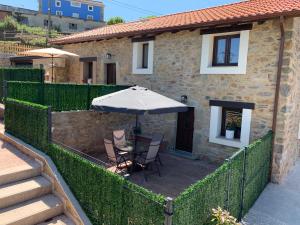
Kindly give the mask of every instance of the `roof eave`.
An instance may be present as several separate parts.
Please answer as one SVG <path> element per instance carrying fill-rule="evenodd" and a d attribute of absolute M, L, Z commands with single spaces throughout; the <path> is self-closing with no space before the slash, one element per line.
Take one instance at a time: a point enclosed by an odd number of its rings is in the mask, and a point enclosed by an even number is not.
<path fill-rule="evenodd" d="M 175 30 L 183 30 L 201 28 L 206 28 L 210 27 L 230 25 L 238 23 L 250 23 L 259 21 L 264 20 L 268 20 L 278 18 L 281 16 L 293 17 L 300 16 L 300 10 L 292 10 L 294 11 L 282 12 L 275 13 L 269 14 L 257 15 L 248 17 L 240 18 L 229 19 L 222 21 L 221 20 L 203 23 L 192 24 L 181 26 L 176 26 L 156 29 L 152 29 L 141 31 L 127 32 L 116 34 L 98 37 L 92 37 L 79 38 L 75 40 L 69 39 L 71 40 L 54 40 L 50 41 L 50 43 L 58 45 L 74 44 L 79 43 L 87 42 L 98 41 L 115 38 L 121 38 L 138 35 L 145 35 L 149 34 L 153 35 L 164 32 L 171 32 Z"/>

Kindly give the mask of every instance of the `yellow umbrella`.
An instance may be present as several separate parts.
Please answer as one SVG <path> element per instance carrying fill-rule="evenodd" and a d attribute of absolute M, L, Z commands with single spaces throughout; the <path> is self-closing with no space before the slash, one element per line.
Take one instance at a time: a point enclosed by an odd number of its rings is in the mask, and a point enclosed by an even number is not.
<path fill-rule="evenodd" d="M 53 59 L 54 57 L 67 56 L 79 57 L 79 55 L 69 52 L 54 48 L 46 48 L 42 49 L 39 49 L 31 50 L 19 53 L 21 54 L 35 56 L 47 57 L 51 57 L 52 59 L 52 83 L 53 81 L 53 76 L 54 78 L 53 71 Z"/>

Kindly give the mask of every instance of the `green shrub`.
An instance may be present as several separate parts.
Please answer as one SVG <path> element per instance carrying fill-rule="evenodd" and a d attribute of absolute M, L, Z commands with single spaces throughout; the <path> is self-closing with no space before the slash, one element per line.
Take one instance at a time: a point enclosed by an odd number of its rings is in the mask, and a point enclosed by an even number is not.
<path fill-rule="evenodd" d="M 9 16 L 6 16 L 3 21 L 0 22 L 0 30 L 3 31 L 16 31 L 18 27 L 18 22 L 13 18 Z"/>

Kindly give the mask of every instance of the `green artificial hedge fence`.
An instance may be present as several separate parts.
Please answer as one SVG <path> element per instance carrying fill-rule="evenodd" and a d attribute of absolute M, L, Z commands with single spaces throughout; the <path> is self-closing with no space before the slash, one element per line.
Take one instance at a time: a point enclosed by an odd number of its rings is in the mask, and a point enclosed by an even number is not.
<path fill-rule="evenodd" d="M 7 97 L 17 99 L 24 101 L 28 101 L 33 102 L 38 104 L 47 105 L 51 106 L 53 111 L 85 110 L 89 109 L 92 101 L 96 97 L 108 94 L 125 89 L 131 87 L 124 85 L 88 85 L 66 84 L 46 84 L 34 82 L 17 82 L 7 82 Z"/>
<path fill-rule="evenodd" d="M 0 96 L 2 100 L 4 94 L 3 91 L 3 87 L 4 81 L 27 81 L 43 83 L 44 81 L 44 70 L 40 69 L 32 68 L 0 68 Z"/>
<path fill-rule="evenodd" d="M 48 131 L 48 107 L 32 103 L 19 101 L 12 99 L 6 99 L 5 106 L 5 130 L 9 133 L 40 149 L 44 149 L 48 144 L 49 140 Z"/>
<path fill-rule="evenodd" d="M 245 215 L 255 202 L 269 181 L 269 171 L 271 160 L 273 132 L 269 132 L 267 135 L 245 148 L 240 150 L 235 154 L 213 173 L 209 175 L 204 179 L 199 181 L 186 190 L 175 199 L 174 206 L 174 225 L 194 225 L 205 224 L 210 218 L 212 208 L 216 208 L 219 206 L 229 211 L 234 216 L 240 219 Z"/>

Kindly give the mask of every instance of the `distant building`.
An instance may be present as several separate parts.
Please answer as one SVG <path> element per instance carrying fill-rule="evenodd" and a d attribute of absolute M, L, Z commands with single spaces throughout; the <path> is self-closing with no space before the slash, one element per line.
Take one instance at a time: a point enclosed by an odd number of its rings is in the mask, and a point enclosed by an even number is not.
<path fill-rule="evenodd" d="M 70 0 L 50 0 L 51 7 L 51 15 L 59 16 L 76 18 L 79 19 L 91 21 L 103 22 L 104 10 L 104 6 L 102 2 L 99 2 L 91 0 L 78 0 L 74 1 Z M 48 8 L 49 0 L 39 0 L 39 12 L 43 14 L 48 14 Z"/>
<path fill-rule="evenodd" d="M 104 19 L 104 6 L 102 2 L 98 2 L 91 0 L 79 0 L 75 1 L 65 0 L 49 0 L 51 4 L 50 10 L 51 14 L 51 24 L 52 28 L 59 30 L 61 32 L 66 34 L 84 31 L 103 26 L 105 25 Z M 12 16 L 20 22 L 29 26 L 48 27 L 48 0 L 38 0 L 39 6 L 39 11 L 5 5 L 0 4 L 0 20 L 7 16 Z"/>

